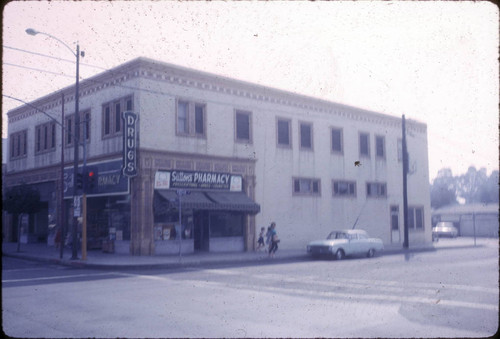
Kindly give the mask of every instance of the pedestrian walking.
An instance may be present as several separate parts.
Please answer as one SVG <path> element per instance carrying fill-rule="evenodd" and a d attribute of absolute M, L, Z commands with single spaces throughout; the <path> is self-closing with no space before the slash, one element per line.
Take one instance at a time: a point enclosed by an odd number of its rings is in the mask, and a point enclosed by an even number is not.
<path fill-rule="evenodd" d="M 266 234 L 266 245 L 267 243 L 269 248 L 271 244 L 271 226 L 268 226 Z"/>
<path fill-rule="evenodd" d="M 261 227 L 261 229 L 258 240 L 257 245 L 257 246 L 256 250 L 260 250 L 265 247 L 264 238 L 265 227 Z"/>
<path fill-rule="evenodd" d="M 57 249 L 59 249 L 61 245 L 61 229 L 59 226 L 56 232 L 55 239 L 54 241 Z"/>
<path fill-rule="evenodd" d="M 275 229 L 276 227 L 276 223 L 274 222 L 273 221 L 270 227 L 271 229 L 271 234 L 270 239 L 271 243 L 269 249 L 269 257 L 273 259 L 278 248 L 278 244 L 280 241 L 278 237 L 277 233 Z"/>

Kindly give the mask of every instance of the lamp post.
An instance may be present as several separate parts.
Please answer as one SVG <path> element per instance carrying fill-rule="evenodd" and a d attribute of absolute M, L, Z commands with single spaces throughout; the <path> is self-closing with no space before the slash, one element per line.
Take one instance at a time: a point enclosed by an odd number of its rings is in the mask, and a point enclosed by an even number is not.
<path fill-rule="evenodd" d="M 74 142 L 74 162 L 73 185 L 73 199 L 74 203 L 79 198 L 78 194 L 77 183 L 78 166 L 79 158 L 80 123 L 79 114 L 79 66 L 80 48 L 78 42 L 76 48 L 76 53 L 64 42 L 56 37 L 47 33 L 41 32 L 31 28 L 26 29 L 26 33 L 34 36 L 38 34 L 45 35 L 57 41 L 67 48 L 76 58 L 76 74 L 75 97 L 75 105 Z M 77 240 L 77 228 L 78 220 L 74 212 L 72 230 L 72 260 L 78 259 L 77 254 L 78 247 Z M 84 54 L 82 51 L 82 57 Z"/>

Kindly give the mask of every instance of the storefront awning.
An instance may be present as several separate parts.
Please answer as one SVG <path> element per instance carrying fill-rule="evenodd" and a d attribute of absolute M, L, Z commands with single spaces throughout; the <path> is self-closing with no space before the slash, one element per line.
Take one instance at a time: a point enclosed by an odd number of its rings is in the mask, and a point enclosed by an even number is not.
<path fill-rule="evenodd" d="M 260 210 L 260 206 L 242 192 L 217 192 L 209 192 L 205 193 L 210 197 L 210 199 L 216 202 L 219 210 L 238 211 L 245 212 L 251 214 L 257 214 Z"/>
<path fill-rule="evenodd" d="M 189 209 L 210 210 L 215 207 L 213 201 L 209 200 L 203 192 L 192 192 L 188 194 L 181 197 L 181 204 L 183 209 Z M 178 208 L 178 196 L 174 190 L 155 190 L 164 200 L 166 200 L 171 208 Z"/>
<path fill-rule="evenodd" d="M 193 191 L 189 193 L 191 194 L 183 195 L 181 199 L 181 207 L 184 209 L 209 210 L 214 211 L 237 211 L 252 214 L 257 214 L 260 210 L 260 206 L 248 197 L 242 192 L 229 192 Z M 178 208 L 178 197 L 175 190 L 162 190 L 155 190 L 154 205 L 155 213 L 166 213 L 167 209 Z"/>

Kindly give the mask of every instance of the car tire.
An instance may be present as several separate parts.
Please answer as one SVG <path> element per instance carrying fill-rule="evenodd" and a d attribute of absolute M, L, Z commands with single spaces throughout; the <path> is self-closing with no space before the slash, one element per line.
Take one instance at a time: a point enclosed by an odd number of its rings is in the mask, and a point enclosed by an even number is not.
<path fill-rule="evenodd" d="M 345 254 L 343 250 L 341 249 L 337 250 L 337 251 L 335 255 L 335 259 L 337 260 L 341 260 L 345 258 Z"/>
<path fill-rule="evenodd" d="M 375 250 L 374 249 L 370 249 L 367 253 L 367 257 L 370 258 L 374 257 L 375 253 Z"/>

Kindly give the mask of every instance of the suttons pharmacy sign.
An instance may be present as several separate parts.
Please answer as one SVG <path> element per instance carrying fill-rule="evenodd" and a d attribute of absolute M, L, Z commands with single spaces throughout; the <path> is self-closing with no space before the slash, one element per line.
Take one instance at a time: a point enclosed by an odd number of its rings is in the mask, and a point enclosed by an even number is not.
<path fill-rule="evenodd" d="M 234 175 L 227 173 L 210 172 L 188 171 L 176 171 L 157 171 L 155 175 L 155 189 L 184 189 L 217 190 L 238 191 L 242 191 L 242 177 L 239 175 Z"/>

